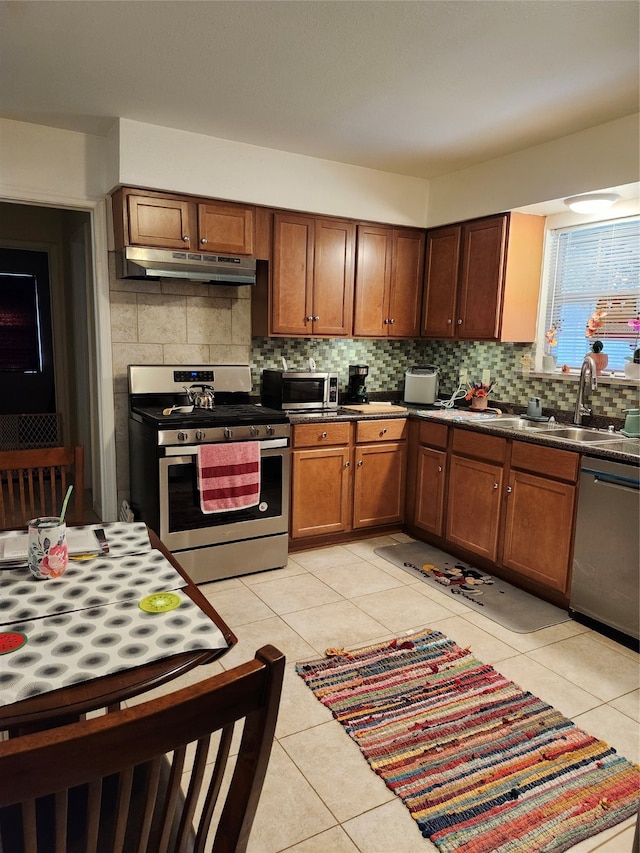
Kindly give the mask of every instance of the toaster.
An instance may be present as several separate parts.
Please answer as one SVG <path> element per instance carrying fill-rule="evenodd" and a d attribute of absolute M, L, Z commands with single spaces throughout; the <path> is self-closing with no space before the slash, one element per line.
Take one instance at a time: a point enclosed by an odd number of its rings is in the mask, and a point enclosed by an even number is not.
<path fill-rule="evenodd" d="M 405 376 L 404 402 L 409 404 L 428 405 L 435 403 L 438 392 L 438 368 L 432 365 L 416 365 L 411 367 L 406 371 Z"/>

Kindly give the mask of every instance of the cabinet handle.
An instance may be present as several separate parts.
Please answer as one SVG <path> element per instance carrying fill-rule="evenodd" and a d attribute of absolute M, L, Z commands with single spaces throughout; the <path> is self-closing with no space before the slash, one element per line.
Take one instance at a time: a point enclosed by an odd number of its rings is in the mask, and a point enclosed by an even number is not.
<path fill-rule="evenodd" d="M 190 237 L 188 235 L 184 235 L 182 238 L 183 242 L 188 242 L 190 241 Z"/>
<path fill-rule="evenodd" d="M 312 322 L 313 321 L 313 317 L 311 314 L 304 319 L 308 322 Z"/>
<path fill-rule="evenodd" d="M 204 237 L 200 240 L 201 244 L 206 244 L 208 243 L 208 239 Z"/>
<path fill-rule="evenodd" d="M 442 466 L 438 466 L 437 470 L 439 474 L 440 473 L 444 470 L 443 469 Z"/>
<path fill-rule="evenodd" d="M 357 462 L 357 466 L 360 467 L 363 465 L 363 461 L 362 459 Z"/>
<path fill-rule="evenodd" d="M 452 320 L 453 319 L 449 318 L 447 320 L 447 325 L 448 325 L 452 324 Z"/>
<path fill-rule="evenodd" d="M 350 467 L 350 461 L 346 461 L 344 467 L 346 468 Z"/>
<path fill-rule="evenodd" d="M 497 482 L 493 484 L 493 489 L 496 490 L 498 489 L 498 484 Z"/>
<path fill-rule="evenodd" d="M 462 325 L 462 319 L 458 319 L 457 322 L 458 325 Z"/>
<path fill-rule="evenodd" d="M 388 318 L 385 318 L 383 322 L 383 324 L 389 324 L 389 322 L 390 322 Z"/>
<path fill-rule="evenodd" d="M 313 317 L 313 321 L 317 322 L 318 321 L 320 320 L 320 317 L 316 315 L 316 316 Z"/>
<path fill-rule="evenodd" d="M 322 432 L 320 436 L 321 439 L 327 438 L 327 432 Z"/>
<path fill-rule="evenodd" d="M 381 436 L 387 433 L 387 428 L 383 428 L 380 433 Z"/>
<path fill-rule="evenodd" d="M 508 486 L 506 490 L 508 494 L 512 493 L 513 490 L 511 486 Z"/>
<path fill-rule="evenodd" d="M 395 319 L 391 318 L 389 321 L 390 324 L 395 324 Z"/>

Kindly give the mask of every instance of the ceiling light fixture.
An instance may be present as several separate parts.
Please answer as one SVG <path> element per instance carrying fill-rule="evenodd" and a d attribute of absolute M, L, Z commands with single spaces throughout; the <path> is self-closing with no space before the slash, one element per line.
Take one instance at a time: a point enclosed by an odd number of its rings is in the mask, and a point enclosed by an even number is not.
<path fill-rule="evenodd" d="M 585 214 L 602 212 L 609 209 L 621 196 L 613 193 L 593 193 L 568 198 L 563 201 L 572 211 Z"/>

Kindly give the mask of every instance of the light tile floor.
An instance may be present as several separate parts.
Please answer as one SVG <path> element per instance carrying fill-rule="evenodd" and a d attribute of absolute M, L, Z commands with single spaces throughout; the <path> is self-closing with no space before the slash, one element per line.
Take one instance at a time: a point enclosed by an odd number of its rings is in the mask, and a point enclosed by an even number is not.
<path fill-rule="evenodd" d="M 292 554 L 286 568 L 203 585 L 201 589 L 238 636 L 238 644 L 219 662 L 189 674 L 186 679 L 202 678 L 251 658 L 258 647 L 270 642 L 286 654 L 287 667 L 274 748 L 249 845 L 249 853 L 355 853 L 435 853 L 436 847 L 423 838 L 405 806 L 369 768 L 357 747 L 296 674 L 294 662 L 321 656 L 327 647 L 355 647 L 429 627 L 438 629 L 516 683 L 544 699 L 590 733 L 608 742 L 631 761 L 640 761 L 639 711 L 640 671 L 638 654 L 573 621 L 528 634 L 515 634 L 374 555 L 374 547 L 412 540 L 400 534 Z M 572 853 L 632 853 L 633 819 L 572 848 Z"/>

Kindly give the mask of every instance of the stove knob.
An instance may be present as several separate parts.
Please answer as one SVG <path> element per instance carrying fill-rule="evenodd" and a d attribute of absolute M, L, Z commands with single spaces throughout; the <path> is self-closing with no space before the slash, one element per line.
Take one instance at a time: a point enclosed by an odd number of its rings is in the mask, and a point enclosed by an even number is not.
<path fill-rule="evenodd" d="M 274 435 L 275 431 L 273 427 L 269 425 L 267 425 L 266 428 L 266 433 L 269 435 Z"/>
<path fill-rule="evenodd" d="M 187 433 L 183 431 L 179 431 L 177 437 L 179 441 L 185 441 L 189 438 Z"/>
<path fill-rule="evenodd" d="M 199 440 L 204 440 L 206 436 L 205 432 L 202 430 L 197 430 L 196 433 L 196 439 Z"/>
<path fill-rule="evenodd" d="M 224 430 L 224 437 L 227 439 L 231 439 L 233 434 L 231 429 L 229 427 L 225 427 Z"/>
<path fill-rule="evenodd" d="M 255 437 L 259 436 L 259 428 L 256 426 L 250 426 L 250 436 Z"/>

